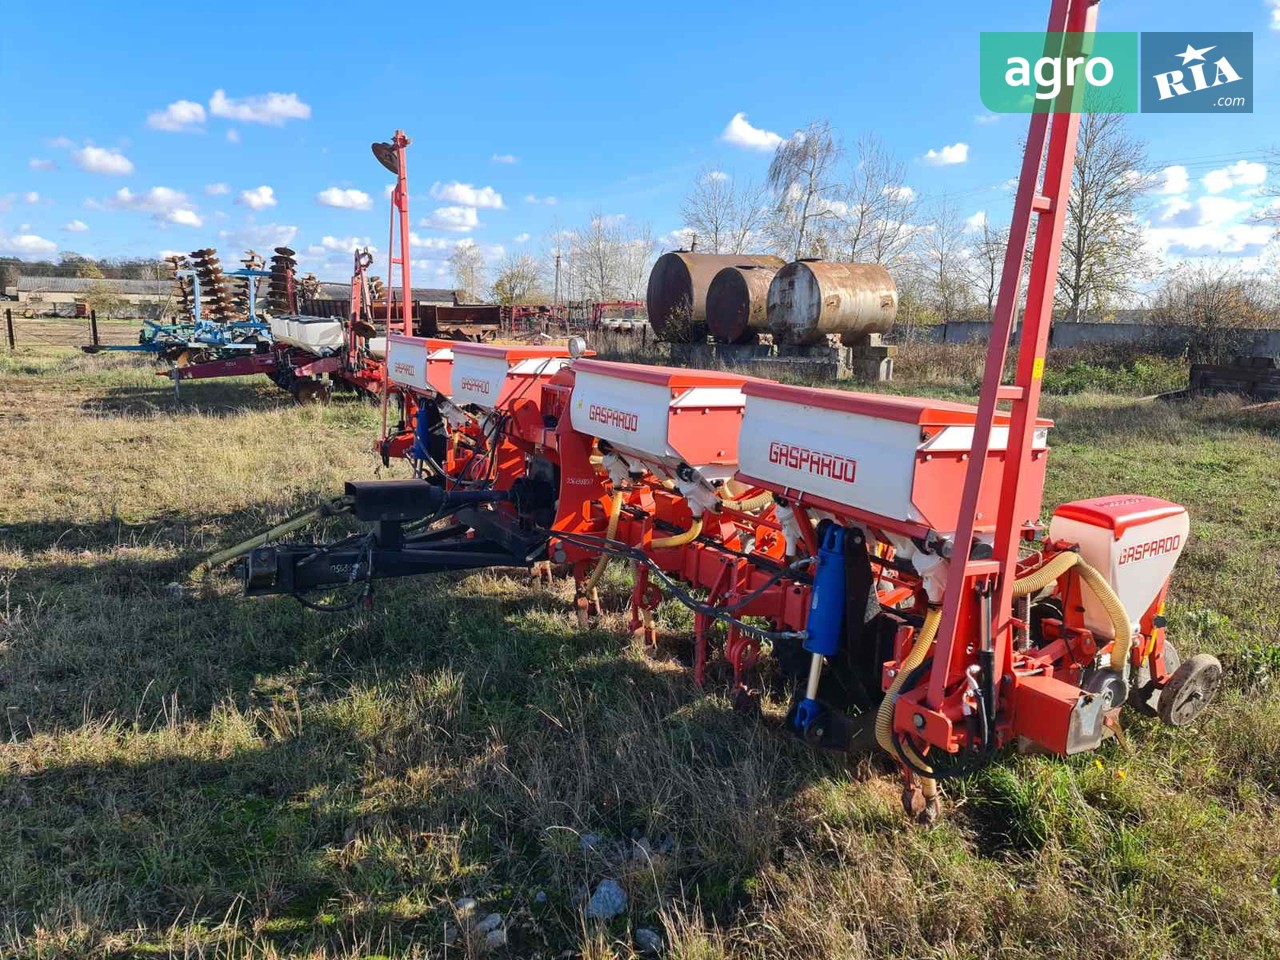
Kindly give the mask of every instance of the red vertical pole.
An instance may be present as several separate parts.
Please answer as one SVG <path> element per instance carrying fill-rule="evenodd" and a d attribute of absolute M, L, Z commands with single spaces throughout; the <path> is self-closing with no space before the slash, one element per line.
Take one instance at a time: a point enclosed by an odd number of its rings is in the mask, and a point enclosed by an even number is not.
<path fill-rule="evenodd" d="M 401 318 L 398 332 L 409 335 L 413 332 L 411 316 L 410 241 L 409 195 L 407 183 L 407 171 L 405 150 L 411 141 L 402 130 L 397 130 L 392 141 L 396 151 L 397 167 L 397 182 L 392 195 L 392 235 L 389 239 L 388 296 L 387 310 L 388 332 L 392 332 L 392 298 L 390 294 L 390 286 L 393 268 L 398 264 L 401 268 Z M 396 258 L 394 247 L 395 221 L 398 216 L 399 223 L 400 256 Z"/>
<path fill-rule="evenodd" d="M 1034 455 L 1034 433 L 1064 225 L 1079 126 L 1078 113 L 1032 113 L 993 323 L 956 536 L 928 692 L 929 706 L 940 707 L 947 690 L 963 673 L 966 643 L 959 635 L 965 604 L 974 600 L 976 582 L 994 573 L 993 620 L 996 690 L 1011 654 L 1010 611 L 1022 525 L 1034 492 L 1022 489 L 1022 470 Z M 983 484 L 1000 469 L 1001 481 L 991 562 L 971 561 L 969 557 L 976 527 L 991 520 L 978 512 Z M 1097 0 L 1052 0 L 1047 33 L 1085 33 L 1094 31 Z M 1025 254 L 1034 216 L 1036 225 L 1014 384 L 1005 385 L 1003 375 L 1017 308 Z M 1000 402 L 1011 402 L 1003 468 L 988 468 L 988 452 Z"/>

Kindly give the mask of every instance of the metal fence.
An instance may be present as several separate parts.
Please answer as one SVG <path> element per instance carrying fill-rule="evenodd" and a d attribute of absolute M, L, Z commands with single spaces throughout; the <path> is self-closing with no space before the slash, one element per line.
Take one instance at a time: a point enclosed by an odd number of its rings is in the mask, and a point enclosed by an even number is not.
<path fill-rule="evenodd" d="M 118 319 L 100 318 L 94 310 L 86 317 L 25 317 L 9 306 L 3 310 L 4 342 L 10 351 L 23 347 L 49 346 L 59 347 L 121 346 L 137 343 L 142 319 L 134 317 Z"/>

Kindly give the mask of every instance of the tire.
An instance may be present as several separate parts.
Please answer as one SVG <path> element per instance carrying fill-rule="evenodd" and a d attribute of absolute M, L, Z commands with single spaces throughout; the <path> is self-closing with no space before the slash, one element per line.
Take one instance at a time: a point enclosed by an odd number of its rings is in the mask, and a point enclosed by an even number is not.
<path fill-rule="evenodd" d="M 1178 727 L 1190 724 L 1216 696 L 1222 684 L 1222 666 L 1216 658 L 1207 654 L 1198 654 L 1179 666 L 1161 692 L 1157 708 L 1160 719 L 1168 725 Z"/>

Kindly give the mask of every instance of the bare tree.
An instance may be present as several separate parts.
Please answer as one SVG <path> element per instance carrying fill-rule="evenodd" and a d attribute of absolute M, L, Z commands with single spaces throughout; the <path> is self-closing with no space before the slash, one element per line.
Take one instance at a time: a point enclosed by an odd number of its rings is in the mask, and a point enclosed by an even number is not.
<path fill-rule="evenodd" d="M 1000 287 L 1009 234 L 1008 227 L 993 227 L 988 216 L 984 214 L 969 256 L 970 279 L 977 296 L 984 303 L 987 317 L 992 317 L 997 296 Z"/>
<path fill-rule="evenodd" d="M 1268 203 L 1258 209 L 1253 218 L 1256 222 L 1271 225 L 1276 228 L 1276 236 L 1280 239 L 1280 149 L 1275 149 L 1268 152 L 1265 160 L 1270 176 L 1270 185 L 1262 189 L 1262 196 L 1269 199 Z"/>
<path fill-rule="evenodd" d="M 623 241 L 624 245 L 621 261 L 622 271 L 621 281 L 622 299 L 634 299 L 641 298 L 647 285 L 647 278 L 657 247 L 656 241 L 648 224 L 641 224 L 624 231 Z M 728 252 L 739 253 L 742 249 L 733 249 Z"/>
<path fill-rule="evenodd" d="M 1194 263 L 1184 262 L 1175 268 L 1156 295 L 1151 314 L 1151 322 L 1161 327 L 1176 326 L 1190 329 L 1189 355 L 1193 362 L 1226 362 L 1246 347 L 1249 340 L 1247 329 L 1268 326 L 1276 322 L 1277 308 L 1275 293 L 1266 286 L 1260 277 L 1243 273 L 1237 269 L 1212 260 Z"/>
<path fill-rule="evenodd" d="M 916 193 L 905 184 L 906 166 L 884 146 L 876 134 L 868 134 L 857 141 L 856 156 L 843 190 L 843 208 L 839 215 L 840 255 L 851 262 L 871 262 L 891 266 L 900 261 L 909 247 L 917 214 Z"/>
<path fill-rule="evenodd" d="M 474 300 L 480 296 L 485 286 L 485 264 L 483 254 L 474 242 L 464 240 L 456 246 L 448 261 L 453 272 L 455 284 L 469 298 Z"/>
<path fill-rule="evenodd" d="M 1143 232 L 1138 216 L 1138 204 L 1151 185 L 1145 143 L 1128 135 L 1125 114 L 1089 113 L 1082 117 L 1063 237 L 1056 297 L 1068 320 L 1077 320 L 1133 293 L 1135 283 L 1147 273 L 1149 265 L 1143 242 Z"/>
<path fill-rule="evenodd" d="M 768 169 L 767 183 L 774 195 L 774 214 L 770 227 L 776 247 L 794 259 L 810 255 L 826 255 L 830 246 L 829 229 L 838 218 L 842 203 L 833 202 L 840 190 L 835 169 L 844 150 L 827 120 L 815 120 L 779 145 Z"/>
<path fill-rule="evenodd" d="M 918 261 L 925 288 L 943 321 L 957 319 L 962 311 L 973 303 L 973 293 L 970 283 L 970 266 L 965 234 L 965 222 L 959 216 L 953 203 L 944 200 L 934 205 L 929 218 L 919 232 Z"/>
<path fill-rule="evenodd" d="M 494 281 L 491 294 L 493 300 L 501 304 L 506 305 L 541 302 L 546 298 L 540 287 L 540 274 L 538 262 L 533 256 L 526 254 L 517 255 L 513 253 L 507 255 L 499 266 L 497 276 Z"/>
<path fill-rule="evenodd" d="M 747 182 L 740 185 L 724 172 L 712 168 L 700 171 L 694 185 L 681 205 L 684 226 L 697 237 L 701 251 L 715 254 L 747 252 L 754 244 L 756 236 L 767 220 L 765 192 L 760 186 Z"/>
<path fill-rule="evenodd" d="M 568 268 L 579 298 L 600 301 L 634 298 L 643 288 L 655 245 L 649 226 L 628 224 L 623 216 L 607 216 L 596 210 L 588 225 L 573 232 L 569 239 Z"/>

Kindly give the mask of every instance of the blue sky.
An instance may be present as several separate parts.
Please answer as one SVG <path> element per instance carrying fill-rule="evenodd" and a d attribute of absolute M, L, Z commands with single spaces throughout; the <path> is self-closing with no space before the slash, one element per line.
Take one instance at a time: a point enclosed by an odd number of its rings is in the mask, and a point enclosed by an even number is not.
<path fill-rule="evenodd" d="M 417 284 L 443 281 L 450 245 L 472 239 L 490 255 L 536 248 L 551 229 L 581 225 L 596 211 L 646 223 L 673 244 L 681 200 L 700 169 L 712 166 L 739 178 L 761 178 L 770 154 L 724 136 L 738 113 L 755 129 L 786 135 L 812 118 L 827 117 L 848 142 L 874 131 L 909 165 L 908 185 L 924 198 L 950 196 L 965 217 L 985 210 L 996 222 L 1006 218 L 1026 118 L 987 116 L 978 98 L 978 32 L 1042 29 L 1048 2 L 858 4 L 814 2 L 792 9 L 764 3 L 349 4 L 276 2 L 242 7 L 127 2 L 46 4 L 9 0 L 0 48 L 1 119 L 8 148 L 0 156 L 0 255 L 49 256 L 66 249 L 94 255 L 147 255 L 212 245 L 229 255 L 287 240 L 327 280 L 348 275 L 352 240 L 387 247 L 386 175 L 367 147 L 402 126 L 414 140 L 410 158 Z M 1254 30 L 1254 113 L 1250 115 L 1134 115 L 1132 125 L 1158 167 L 1178 166 L 1152 200 L 1151 241 L 1173 257 L 1219 253 L 1249 258 L 1261 255 L 1259 236 L 1244 225 L 1264 184 L 1254 164 L 1280 137 L 1280 0 L 1239 0 L 1211 6 L 1186 0 L 1106 0 L 1099 9 L 1101 30 Z M 947 146 L 951 164 L 926 161 Z"/>

